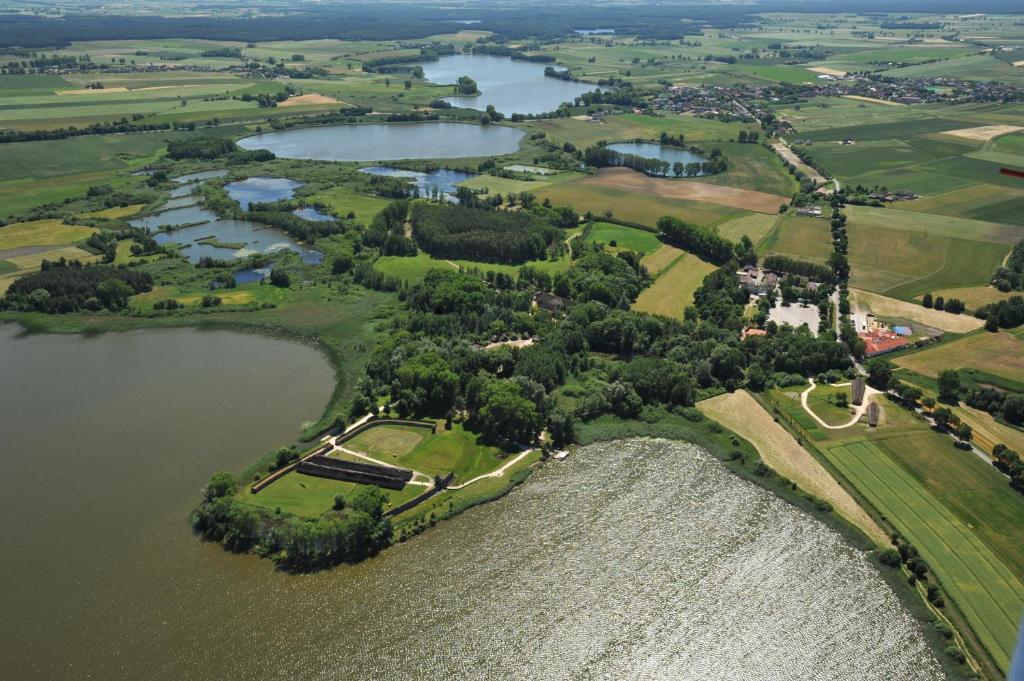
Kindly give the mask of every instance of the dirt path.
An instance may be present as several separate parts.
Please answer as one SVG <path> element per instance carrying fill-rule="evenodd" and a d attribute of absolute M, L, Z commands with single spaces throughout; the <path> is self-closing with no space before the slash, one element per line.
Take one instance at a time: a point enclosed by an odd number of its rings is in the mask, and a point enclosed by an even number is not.
<path fill-rule="evenodd" d="M 854 414 L 850 421 L 840 425 L 829 425 L 816 414 L 808 405 L 808 397 L 817 385 L 813 379 L 809 379 L 810 387 L 801 393 L 801 404 L 803 408 L 818 424 L 827 429 L 836 430 L 847 428 L 856 424 L 866 411 L 871 399 L 874 395 L 881 394 L 881 392 L 869 386 L 865 386 L 865 394 L 861 405 L 856 406 Z M 836 387 L 850 386 L 850 383 L 842 383 L 840 384 L 832 384 Z"/>
<path fill-rule="evenodd" d="M 740 208 L 758 212 L 776 214 L 780 204 L 789 202 L 790 198 L 763 192 L 689 180 L 656 178 L 625 168 L 605 168 L 600 170 L 593 176 L 578 181 L 580 185 L 588 185 L 618 189 L 670 199 L 702 201 L 735 208 Z"/>
<path fill-rule="evenodd" d="M 785 141 L 780 141 L 772 144 L 772 147 L 782 158 L 796 167 L 817 184 L 824 184 L 829 181 L 817 171 L 803 162 L 788 145 Z"/>
<path fill-rule="evenodd" d="M 448 489 L 453 490 L 461 489 L 478 481 L 488 478 L 502 477 L 507 469 L 514 465 L 534 451 L 533 447 L 523 451 L 515 457 L 507 462 L 499 468 L 488 473 L 473 478 L 463 484 L 449 486 Z"/>

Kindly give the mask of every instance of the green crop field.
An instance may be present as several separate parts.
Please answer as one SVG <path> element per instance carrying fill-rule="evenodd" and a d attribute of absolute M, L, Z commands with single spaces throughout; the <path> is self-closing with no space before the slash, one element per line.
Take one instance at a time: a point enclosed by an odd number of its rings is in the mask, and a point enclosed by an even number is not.
<path fill-rule="evenodd" d="M 614 250 L 634 251 L 643 254 L 651 253 L 662 245 L 655 233 L 626 226 L 603 222 L 595 222 L 588 241 L 602 243 Z"/>
<path fill-rule="evenodd" d="M 763 255 L 774 254 L 822 262 L 828 259 L 832 249 L 830 224 L 828 220 L 784 214 L 774 227 L 758 245 L 757 252 Z"/>
<path fill-rule="evenodd" d="M 702 260 L 691 254 L 686 254 L 674 262 L 668 270 L 661 271 L 652 285 L 642 291 L 633 306 L 634 310 L 656 314 L 680 320 L 685 309 L 693 303 L 693 294 L 710 272 L 716 270 L 715 266 Z"/>
<path fill-rule="evenodd" d="M 1005 332 L 992 333 L 980 332 L 956 340 L 900 357 L 894 360 L 897 365 L 927 376 L 936 377 L 941 370 L 946 369 L 972 368 L 1007 378 L 1012 381 L 1024 382 L 1024 342 L 1011 333 Z"/>
<path fill-rule="evenodd" d="M 1024 586 L 973 531 L 909 472 L 871 442 L 851 441 L 829 447 L 825 451 L 829 461 L 916 546 L 964 614 L 971 627 L 1002 669 L 1006 670 L 1014 647 L 1020 614 L 1024 609 Z"/>
<path fill-rule="evenodd" d="M 507 274 L 514 277 L 518 275 L 520 265 L 510 265 L 478 262 L 466 260 L 448 260 L 436 259 L 422 251 L 413 256 L 383 256 L 374 263 L 376 269 L 388 276 L 394 276 L 403 281 L 412 283 L 422 278 L 429 270 L 441 268 L 476 270 L 483 272 L 492 271 Z M 545 260 L 531 261 L 525 264 L 551 274 L 567 270 L 571 263 L 566 255 L 555 261 Z"/>
<path fill-rule="evenodd" d="M 889 70 L 883 73 L 890 76 L 902 78 L 913 78 L 942 76 L 985 81 L 996 80 L 1019 86 L 1024 84 L 1024 76 L 1019 69 L 990 55 L 971 55 L 953 59 Z"/>
<path fill-rule="evenodd" d="M 717 228 L 720 235 L 732 241 L 739 242 L 743 236 L 747 236 L 756 246 L 776 227 L 781 218 L 777 215 L 753 214 L 719 224 Z"/>
<path fill-rule="evenodd" d="M 907 202 L 901 205 L 901 209 L 917 212 L 953 216 L 1014 225 L 1024 228 L 1024 189 L 1017 190 L 988 184 L 978 184 Z"/>

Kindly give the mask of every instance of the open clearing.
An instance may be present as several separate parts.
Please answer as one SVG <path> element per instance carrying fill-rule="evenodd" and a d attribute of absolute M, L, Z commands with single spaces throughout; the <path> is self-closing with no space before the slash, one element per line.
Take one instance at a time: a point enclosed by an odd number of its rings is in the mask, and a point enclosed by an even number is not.
<path fill-rule="evenodd" d="M 401 457 L 413 450 L 423 439 L 428 433 L 427 429 L 410 426 L 398 426 L 389 425 L 370 428 L 343 444 L 344 448 L 359 452 L 376 457 Z"/>
<path fill-rule="evenodd" d="M 969 310 L 974 310 L 984 305 L 1006 299 L 1015 295 L 1021 295 L 1018 291 L 1003 292 L 991 286 L 976 286 L 934 290 L 933 295 L 937 296 L 941 295 L 947 300 L 954 298 L 962 300 Z"/>
<path fill-rule="evenodd" d="M 863 531 L 879 545 L 887 545 L 888 539 L 885 533 L 812 455 L 802 448 L 788 431 L 778 424 L 766 410 L 743 389 L 731 394 L 725 394 L 697 403 L 697 407 L 703 413 L 749 441 L 755 446 L 765 463 L 782 475 L 797 483 L 801 488 L 831 503 L 837 512 Z"/>
<path fill-rule="evenodd" d="M 851 304 L 868 308 L 875 316 L 905 319 L 945 331 L 957 333 L 966 333 L 981 328 L 985 322 L 975 317 L 964 314 L 957 315 L 924 307 L 920 305 L 861 290 L 850 289 Z"/>
<path fill-rule="evenodd" d="M 1024 608 L 1024 586 L 964 522 L 955 515 L 906 470 L 872 443 L 865 441 L 853 441 L 829 447 L 826 451 L 830 462 L 916 546 L 965 615 L 972 628 L 1003 670 L 1007 669 L 1014 646 L 1020 614 Z"/>
<path fill-rule="evenodd" d="M 61 219 L 48 219 L 28 222 L 14 223 L 0 228 L 0 251 L 40 245 L 58 245 L 69 244 L 86 239 L 96 230 L 90 227 L 72 226 L 65 225 Z"/>
<path fill-rule="evenodd" d="M 593 176 L 578 181 L 578 185 L 619 189 L 638 194 L 645 194 L 668 199 L 679 199 L 706 202 L 763 213 L 777 213 L 780 204 L 788 202 L 789 198 L 774 194 L 705 183 L 651 177 L 625 168 L 606 168 L 600 170 Z"/>
<path fill-rule="evenodd" d="M 933 378 L 943 369 L 972 368 L 1019 382 L 1024 382 L 1024 342 L 1013 335 L 1004 331 L 996 333 L 979 333 L 897 358 L 893 361 L 897 365 Z"/>
<path fill-rule="evenodd" d="M 655 233 L 627 226 L 603 222 L 595 222 L 587 240 L 591 242 L 601 242 L 614 251 L 634 251 L 641 254 L 652 253 L 662 245 Z"/>
<path fill-rule="evenodd" d="M 998 136 L 1018 131 L 1024 129 L 1020 126 L 1010 125 L 991 125 L 985 126 L 973 127 L 947 131 L 943 134 L 967 139 L 981 141 L 988 141 Z"/>
<path fill-rule="evenodd" d="M 832 250 L 830 223 L 823 219 L 786 214 L 776 220 L 775 225 L 757 245 L 757 252 L 762 255 L 777 254 L 824 263 L 828 258 Z"/>
<path fill-rule="evenodd" d="M 694 291 L 701 286 L 705 277 L 716 269 L 715 266 L 702 260 L 691 254 L 685 254 L 682 258 L 678 258 L 669 269 L 661 272 L 653 284 L 641 292 L 631 309 L 638 311 L 661 315 L 675 319 L 681 319 L 685 308 L 692 304 Z"/>
<path fill-rule="evenodd" d="M 839 70 L 827 67 L 808 67 L 807 70 L 820 74 L 833 76 L 840 77 L 845 77 L 848 73 L 845 71 Z"/>
<path fill-rule="evenodd" d="M 718 232 L 722 237 L 738 243 L 744 235 L 750 238 L 756 247 L 772 230 L 778 223 L 781 218 L 777 215 L 752 214 L 747 216 L 733 219 L 718 225 Z"/>

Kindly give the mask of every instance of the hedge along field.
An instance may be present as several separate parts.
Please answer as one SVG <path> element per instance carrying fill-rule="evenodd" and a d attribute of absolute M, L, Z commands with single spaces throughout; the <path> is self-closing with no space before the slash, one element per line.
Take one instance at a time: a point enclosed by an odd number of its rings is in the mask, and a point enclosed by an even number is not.
<path fill-rule="evenodd" d="M 871 442 L 855 441 L 829 447 L 824 450 L 829 460 L 879 511 L 883 513 L 918 550 L 938 577 L 981 641 L 1003 671 L 1007 670 L 1016 639 L 1019 617 L 1024 608 L 1024 586 L 963 521 L 957 517 L 908 472 Z"/>
<path fill-rule="evenodd" d="M 638 311 L 661 315 L 675 319 L 681 319 L 685 308 L 692 304 L 694 292 L 701 286 L 705 277 L 717 268 L 715 266 L 700 259 L 695 255 L 687 253 L 673 262 L 668 270 L 661 271 L 653 284 L 641 292 L 631 309 Z"/>

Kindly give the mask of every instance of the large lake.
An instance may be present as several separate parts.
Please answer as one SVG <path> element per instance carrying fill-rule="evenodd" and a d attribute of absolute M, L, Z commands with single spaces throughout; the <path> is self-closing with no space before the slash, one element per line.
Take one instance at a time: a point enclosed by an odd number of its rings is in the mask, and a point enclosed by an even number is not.
<path fill-rule="evenodd" d="M 516 128 L 500 125 L 483 126 L 474 124 L 439 122 L 363 124 L 300 128 L 258 134 L 238 140 L 239 146 L 246 149 L 268 149 L 279 157 L 286 158 L 338 161 L 378 161 L 410 159 L 457 158 L 502 155 L 516 152 L 524 132 Z"/>
<path fill-rule="evenodd" d="M 87 678 L 106 679 L 564 679 L 568 678 L 925 680 L 941 677 L 916 625 L 864 556 L 822 524 L 726 470 L 708 454 L 691 445 L 639 440 L 586 446 L 564 462 L 550 464 L 502 500 L 472 510 L 368 562 L 313 575 L 288 577 L 254 556 L 236 556 L 192 538 L 184 518 L 212 470 L 239 470 L 257 454 L 290 439 L 302 419 L 315 418 L 332 388 L 332 374 L 318 354 L 299 345 L 227 333 L 153 331 L 93 338 L 42 336 L 17 339 L 11 326 L 0 328 L 0 424 L 5 436 L 1 506 L 6 559 L 0 564 L 5 611 L 0 626 L 5 675 L 19 679 Z"/>
<path fill-rule="evenodd" d="M 554 65 L 522 61 L 514 61 L 510 58 L 487 55 L 460 55 L 443 56 L 438 61 L 419 64 L 423 68 L 426 79 L 437 84 L 453 84 L 462 76 L 467 75 L 476 81 L 481 94 L 474 96 L 452 96 L 443 98 L 455 106 L 483 110 L 489 105 L 493 105 L 498 112 L 508 115 L 515 113 L 536 114 L 556 111 L 562 102 L 572 102 L 578 95 L 598 89 L 596 85 L 566 81 L 544 75 L 545 67 Z"/>

